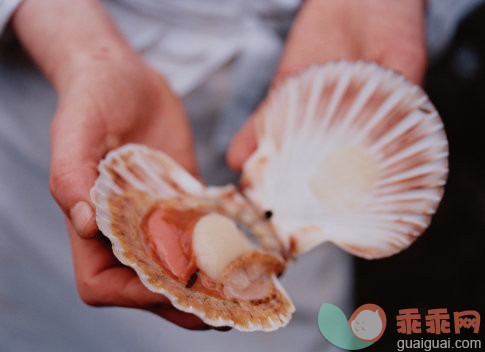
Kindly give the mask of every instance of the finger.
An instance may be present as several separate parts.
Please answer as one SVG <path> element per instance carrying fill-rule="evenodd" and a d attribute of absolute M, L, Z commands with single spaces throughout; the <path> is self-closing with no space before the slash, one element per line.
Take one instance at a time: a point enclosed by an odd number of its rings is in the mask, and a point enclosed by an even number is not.
<path fill-rule="evenodd" d="M 228 165 L 235 170 L 241 170 L 244 163 L 254 151 L 257 146 L 257 142 L 255 128 L 254 115 L 248 119 L 232 140 L 226 155 Z"/>
<path fill-rule="evenodd" d="M 114 256 L 110 247 L 106 245 L 96 237 L 88 239 L 80 238 L 75 231 L 70 221 L 66 219 L 66 223 L 72 248 L 74 268 L 78 290 L 82 300 L 89 305 L 98 306 L 118 306 L 142 308 L 159 304 L 169 304 L 169 300 L 163 295 L 150 291 L 144 286 L 135 272 L 130 268 L 121 265 Z"/>
<path fill-rule="evenodd" d="M 212 329 L 218 331 L 222 332 L 226 332 L 232 330 L 232 327 L 228 326 L 222 326 L 220 327 L 212 327 Z"/>
<path fill-rule="evenodd" d="M 165 296 L 148 290 L 142 283 L 137 275 L 132 269 L 122 266 L 113 255 L 110 247 L 97 238 L 85 239 L 78 237 L 68 219 L 65 220 L 71 242 L 76 280 L 80 296 L 85 303 L 94 306 L 115 306 L 145 309 L 181 327 L 192 330 L 207 330 L 212 328 L 193 314 L 182 312 L 174 308 Z M 228 327 L 223 327 L 216 330 L 227 331 Z"/>
<path fill-rule="evenodd" d="M 226 160 L 229 166 L 236 171 L 240 171 L 248 158 L 257 148 L 256 121 L 258 113 L 264 104 L 260 104 L 253 114 L 245 123 L 232 140 L 226 155 Z M 291 66 L 286 67 L 285 65 L 280 64 L 270 85 L 270 91 L 279 85 L 286 77 L 294 74 L 300 70 L 300 68 Z M 264 100 L 268 98 L 266 96 Z"/>
<path fill-rule="evenodd" d="M 93 207 L 89 194 L 97 176 L 97 164 L 105 150 L 105 142 L 102 137 L 103 133 L 92 114 L 82 115 L 73 108 L 65 109 L 61 108 L 55 118 L 51 128 L 51 155 L 50 188 L 53 196 L 64 212 L 71 220 L 74 227 L 79 235 L 85 237 L 93 237 L 97 231 Z"/>
<path fill-rule="evenodd" d="M 194 315 L 176 310 L 165 296 L 151 291 L 144 286 L 135 272 L 131 269 L 120 265 L 112 253 L 110 248 L 97 238 L 85 239 L 78 237 L 68 219 L 66 219 L 67 226 L 72 247 L 74 266 L 79 293 L 85 303 L 95 306 L 115 306 L 145 309 L 179 326 L 193 330 L 206 330 L 211 328 Z"/>
<path fill-rule="evenodd" d="M 200 318 L 192 314 L 183 312 L 178 310 L 172 306 L 167 305 L 162 307 L 147 308 L 147 310 L 159 316 L 168 321 L 186 329 L 193 330 L 208 330 L 212 328 L 212 327 L 203 322 Z"/>
<path fill-rule="evenodd" d="M 162 307 L 157 307 L 147 308 L 147 310 L 181 327 L 191 330 L 208 330 L 210 329 L 223 332 L 230 331 L 232 328 L 229 326 L 225 326 L 217 327 L 211 326 L 205 323 L 198 317 L 192 314 L 183 312 L 178 310 L 172 306 L 167 305 Z"/>

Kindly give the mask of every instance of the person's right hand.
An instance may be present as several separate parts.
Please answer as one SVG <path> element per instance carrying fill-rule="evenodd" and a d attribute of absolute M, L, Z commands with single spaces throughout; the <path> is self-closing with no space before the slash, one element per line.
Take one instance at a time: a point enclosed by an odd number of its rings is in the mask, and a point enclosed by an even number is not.
<path fill-rule="evenodd" d="M 141 58 L 128 47 L 95 0 L 76 1 L 54 0 L 25 0 L 14 17 L 14 26 L 23 44 L 56 88 L 58 95 L 58 108 L 51 127 L 51 157 L 50 186 L 52 194 L 64 212 L 71 242 L 77 287 L 83 301 L 92 306 L 118 306 L 139 308 L 150 311 L 182 327 L 193 329 L 208 329 L 207 325 L 194 315 L 175 310 L 164 295 L 151 292 L 145 287 L 132 269 L 124 266 L 115 258 L 110 247 L 98 233 L 90 191 L 96 179 L 98 164 L 108 151 L 127 142 L 141 143 L 166 152 L 192 173 L 197 173 L 190 128 L 181 102 L 161 76 L 145 64 Z"/>

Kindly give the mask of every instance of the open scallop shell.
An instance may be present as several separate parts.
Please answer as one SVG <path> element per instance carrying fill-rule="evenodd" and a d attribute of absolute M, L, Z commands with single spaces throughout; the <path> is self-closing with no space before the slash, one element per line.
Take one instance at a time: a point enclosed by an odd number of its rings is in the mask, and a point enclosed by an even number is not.
<path fill-rule="evenodd" d="M 272 277 L 271 295 L 261 300 L 251 300 L 221 299 L 187 287 L 171 277 L 151 256 L 142 240 L 141 227 L 142 219 L 154 205 L 162 202 L 179 203 L 188 208 L 209 209 L 236 219 L 247 226 L 258 238 L 262 248 L 283 260 L 280 255 L 282 247 L 272 228 L 236 190 L 233 186 L 219 187 L 206 187 L 165 154 L 139 145 L 129 144 L 109 153 L 99 166 L 99 176 L 91 192 L 91 196 L 96 208 L 97 221 L 99 228 L 111 241 L 114 254 L 124 264 L 134 269 L 146 287 L 167 297 L 177 309 L 195 314 L 208 324 L 214 326 L 230 326 L 244 331 L 263 330 L 267 331 L 276 329 L 287 324 L 294 310 L 292 303 L 274 275 Z"/>
<path fill-rule="evenodd" d="M 206 187 L 165 154 L 139 145 L 127 145 L 109 153 L 99 166 L 100 174 L 91 192 L 96 209 L 98 227 L 112 241 L 114 253 L 121 262 L 135 269 L 144 284 L 151 290 L 166 295 L 177 309 L 195 314 L 208 324 L 215 326 L 231 326 L 241 330 L 273 330 L 286 324 L 294 310 L 292 303 L 276 278 L 272 276 L 272 294 L 265 300 L 233 300 L 217 298 L 187 287 L 175 280 L 151 257 L 141 239 L 141 221 L 155 204 L 180 204 L 191 209 L 207 209 L 235 219 L 249 228 L 265 251 L 284 261 L 291 255 L 302 253 L 327 240 L 360 257 L 377 258 L 392 255 L 409 246 L 426 228 L 441 199 L 448 170 L 448 147 L 441 120 L 424 92 L 397 73 L 370 63 L 340 61 L 312 67 L 286 80 L 271 92 L 256 117 L 258 147 L 244 165 L 241 181 L 243 196 L 232 186 L 220 187 Z"/>
<path fill-rule="evenodd" d="M 256 118 L 258 148 L 244 165 L 241 183 L 244 193 L 258 208 L 273 212 L 272 222 L 287 248 L 294 254 L 306 251 L 325 241 L 330 241 L 356 255 L 367 258 L 377 258 L 392 255 L 409 246 L 426 228 L 441 199 L 448 170 L 448 146 L 442 123 L 437 112 L 424 92 L 417 86 L 409 82 L 400 74 L 372 63 L 340 61 L 312 67 L 285 81 L 271 92 Z"/>

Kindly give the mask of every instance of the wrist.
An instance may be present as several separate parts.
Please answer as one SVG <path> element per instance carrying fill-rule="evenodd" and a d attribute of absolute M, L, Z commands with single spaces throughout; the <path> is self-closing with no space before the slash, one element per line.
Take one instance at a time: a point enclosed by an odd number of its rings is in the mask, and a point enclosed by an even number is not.
<path fill-rule="evenodd" d="M 303 68 L 313 64 L 342 59 L 374 61 L 382 65 L 400 72 L 415 82 L 419 82 L 424 70 L 426 58 L 424 25 L 425 5 L 425 0 L 408 0 L 401 2 L 393 2 L 377 0 L 306 0 L 293 24 L 275 77 L 276 81 Z"/>
<path fill-rule="evenodd" d="M 105 12 L 98 0 L 69 1 L 64 0 L 24 0 L 13 16 L 13 26 L 21 42 L 27 51 L 57 91 L 61 90 L 73 76 L 81 72 L 83 68 L 97 63 L 126 60 L 136 56 Z"/>
<path fill-rule="evenodd" d="M 137 59 L 136 54 L 127 46 L 118 45 L 113 42 L 106 41 L 103 43 L 90 43 L 87 45 L 78 45 L 71 48 L 63 57 L 55 58 L 52 62 L 49 71 L 45 71 L 46 76 L 52 84 L 58 93 L 64 92 L 72 82 L 80 77 L 92 75 L 102 75 L 103 71 L 114 69 L 121 66 L 127 67 Z M 102 80 L 102 77 L 97 78 Z"/>

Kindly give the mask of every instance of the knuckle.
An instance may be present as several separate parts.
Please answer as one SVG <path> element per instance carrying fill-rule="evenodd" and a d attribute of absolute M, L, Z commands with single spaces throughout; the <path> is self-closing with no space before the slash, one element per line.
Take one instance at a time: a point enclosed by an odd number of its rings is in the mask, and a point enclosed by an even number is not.
<path fill-rule="evenodd" d="M 64 173 L 60 172 L 59 168 L 53 167 L 51 170 L 49 181 L 49 188 L 51 193 L 55 200 L 59 203 L 61 203 L 61 191 L 64 177 Z"/>
<path fill-rule="evenodd" d="M 81 299 L 86 305 L 94 307 L 98 307 L 103 305 L 102 301 L 99 296 L 96 292 L 96 288 L 91 282 L 87 281 L 82 281 L 84 282 L 78 282 L 77 286 L 79 295 Z"/>
<path fill-rule="evenodd" d="M 72 191 L 72 186 L 73 172 L 66 166 L 68 165 L 63 165 L 60 160 L 52 165 L 50 173 L 49 182 L 49 188 L 51 193 L 53 197 L 57 202 L 63 209 L 68 206 L 65 198 L 68 193 Z"/>

